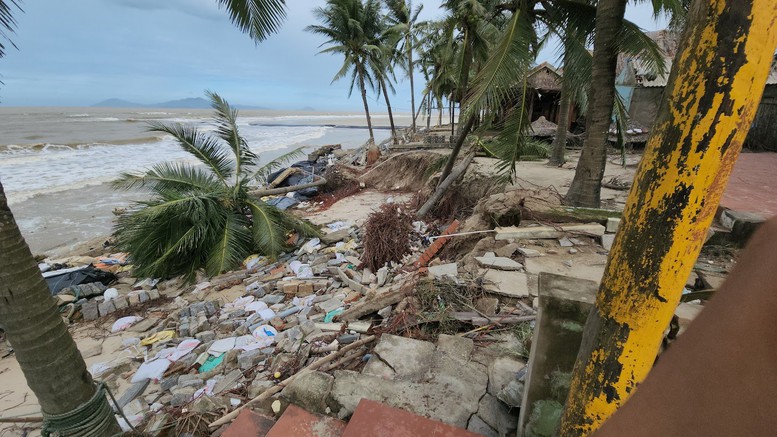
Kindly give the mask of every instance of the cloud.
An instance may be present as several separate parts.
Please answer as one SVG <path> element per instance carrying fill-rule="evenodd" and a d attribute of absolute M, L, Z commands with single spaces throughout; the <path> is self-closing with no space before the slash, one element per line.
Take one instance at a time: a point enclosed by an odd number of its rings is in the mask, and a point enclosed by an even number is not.
<path fill-rule="evenodd" d="M 150 11 L 169 10 L 178 12 L 207 20 L 223 20 L 225 16 L 225 11 L 220 11 L 215 0 L 166 0 L 162 1 L 156 0 L 108 0 L 108 2 L 129 8 L 145 11 Z"/>

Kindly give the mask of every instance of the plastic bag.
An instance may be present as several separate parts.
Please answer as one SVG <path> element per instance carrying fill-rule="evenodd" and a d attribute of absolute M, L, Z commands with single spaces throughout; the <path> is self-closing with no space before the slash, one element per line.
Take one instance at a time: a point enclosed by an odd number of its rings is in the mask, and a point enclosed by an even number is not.
<path fill-rule="evenodd" d="M 131 379 L 132 384 L 149 379 L 157 383 L 162 377 L 171 364 L 171 361 L 164 359 L 158 359 L 146 362 L 145 362 L 140 366 Z"/>
<path fill-rule="evenodd" d="M 121 331 L 130 327 L 139 321 L 143 320 L 143 317 L 137 316 L 128 316 L 117 319 L 112 325 L 111 332 L 114 333 Z"/>

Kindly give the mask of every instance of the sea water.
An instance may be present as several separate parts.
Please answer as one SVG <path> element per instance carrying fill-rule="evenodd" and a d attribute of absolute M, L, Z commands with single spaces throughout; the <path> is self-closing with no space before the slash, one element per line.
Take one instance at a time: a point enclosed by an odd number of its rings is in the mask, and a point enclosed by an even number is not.
<path fill-rule="evenodd" d="M 33 251 L 46 251 L 56 247 L 72 245 L 89 238 L 109 234 L 112 226 L 112 208 L 125 206 L 143 195 L 137 191 L 124 192 L 111 189 L 109 183 L 124 173 L 138 173 L 159 162 L 177 162 L 197 164 L 196 160 L 178 146 L 172 137 L 148 131 L 148 121 L 187 123 L 205 131 L 213 130 L 210 122 L 211 112 L 206 110 L 82 108 L 0 108 L 0 180 L 17 221 Z M 356 113 L 286 113 L 276 111 L 246 110 L 240 112 L 238 123 L 240 132 L 263 163 L 298 147 L 307 153 L 324 144 L 342 144 L 345 149 L 359 147 L 369 138 L 364 116 Z M 376 141 L 380 142 L 389 136 L 387 115 L 378 114 L 373 117 Z M 398 125 L 409 125 L 409 117 L 398 117 Z"/>

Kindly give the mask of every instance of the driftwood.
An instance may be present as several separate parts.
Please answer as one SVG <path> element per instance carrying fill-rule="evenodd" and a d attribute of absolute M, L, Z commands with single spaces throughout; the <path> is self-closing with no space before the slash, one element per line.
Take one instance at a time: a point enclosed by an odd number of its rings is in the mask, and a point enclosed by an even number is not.
<path fill-rule="evenodd" d="M 479 313 L 475 312 L 455 312 L 451 314 L 452 318 L 459 321 L 469 323 L 476 326 L 481 326 L 491 324 L 504 324 L 502 325 L 511 324 L 515 324 L 523 322 L 532 321 L 536 319 L 537 315 L 520 316 L 514 315 L 498 316 L 483 316 Z"/>
<path fill-rule="evenodd" d="M 381 294 L 377 294 L 374 298 L 368 299 L 364 302 L 355 305 L 337 316 L 336 315 L 336 320 L 342 320 L 346 321 L 355 320 L 363 316 L 377 311 L 387 306 L 395 304 L 404 298 L 408 293 L 408 287 L 404 283 L 400 289 L 393 291 L 388 291 Z"/>
<path fill-rule="evenodd" d="M 248 194 L 255 197 L 262 197 L 270 195 L 274 195 L 283 194 L 300 190 L 314 187 L 323 185 L 327 183 L 326 179 L 322 177 L 318 177 L 321 179 L 310 183 L 278 188 L 262 189 L 250 191 Z"/>
<path fill-rule="evenodd" d="M 302 171 L 294 167 L 290 167 L 285 170 L 279 175 L 269 184 L 268 188 L 275 188 L 293 174 L 295 174 Z"/>
<path fill-rule="evenodd" d="M 287 378 L 278 384 L 271 388 L 266 390 L 260 394 L 233 411 L 223 416 L 209 425 L 210 428 L 218 427 L 233 420 L 242 410 L 248 406 L 265 400 L 279 392 L 299 376 L 317 369 L 330 362 L 343 356 L 350 351 L 360 347 L 375 340 L 376 336 L 369 336 L 344 347 L 338 351 L 332 353 L 315 361 L 295 374 Z"/>

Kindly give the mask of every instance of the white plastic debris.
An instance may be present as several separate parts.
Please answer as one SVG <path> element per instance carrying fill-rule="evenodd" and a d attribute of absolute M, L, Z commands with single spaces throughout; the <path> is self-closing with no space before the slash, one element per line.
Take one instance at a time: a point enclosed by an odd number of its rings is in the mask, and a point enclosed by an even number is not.
<path fill-rule="evenodd" d="M 117 319 L 112 325 L 111 332 L 114 333 L 125 330 L 143 319 L 143 317 L 137 316 L 128 316 Z"/>
<path fill-rule="evenodd" d="M 216 340 L 209 348 L 207 352 L 211 355 L 217 357 L 226 352 L 235 348 L 236 337 L 229 337 L 222 339 Z"/>
<path fill-rule="evenodd" d="M 162 378 L 166 370 L 170 367 L 171 361 L 164 359 L 158 359 L 150 361 L 142 363 L 133 376 L 131 380 L 132 384 L 143 381 L 148 379 L 157 382 Z"/>
<path fill-rule="evenodd" d="M 108 288 L 103 294 L 104 299 L 105 297 L 105 301 L 109 301 L 114 299 L 118 297 L 119 294 L 117 289 L 115 288 Z"/>

